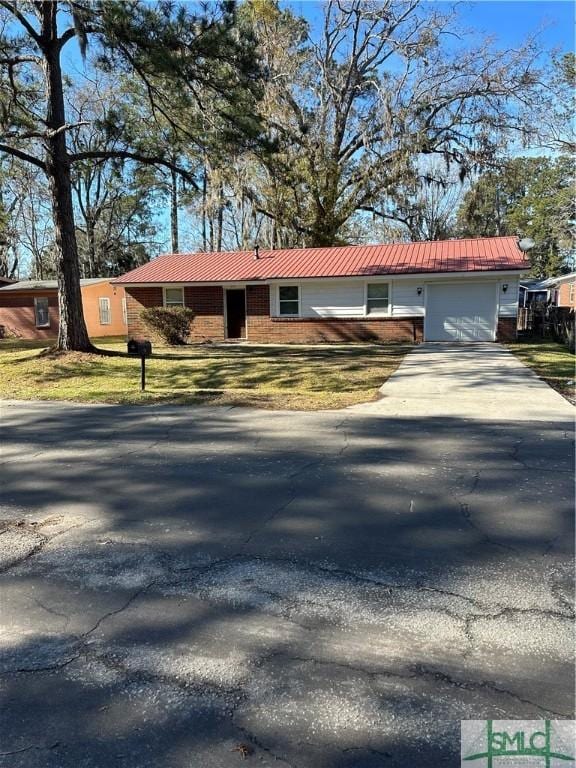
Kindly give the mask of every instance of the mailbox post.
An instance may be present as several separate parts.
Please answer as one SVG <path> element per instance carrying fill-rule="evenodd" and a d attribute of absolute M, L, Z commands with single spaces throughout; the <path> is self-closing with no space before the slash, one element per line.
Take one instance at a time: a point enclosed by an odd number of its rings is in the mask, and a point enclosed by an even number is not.
<path fill-rule="evenodd" d="M 127 348 L 128 354 L 140 357 L 141 363 L 141 391 L 145 391 L 146 381 L 146 373 L 145 362 L 147 357 L 151 356 L 152 352 L 152 345 L 150 341 L 146 340 L 140 340 L 130 339 L 127 344 Z"/>

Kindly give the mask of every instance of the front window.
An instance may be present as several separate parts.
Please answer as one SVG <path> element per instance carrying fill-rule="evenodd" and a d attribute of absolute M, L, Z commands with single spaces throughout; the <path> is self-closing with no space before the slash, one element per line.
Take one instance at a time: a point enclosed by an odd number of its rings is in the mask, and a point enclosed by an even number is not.
<path fill-rule="evenodd" d="M 107 325 L 111 324 L 111 316 L 110 299 L 107 297 L 100 297 L 99 300 L 99 321 L 101 325 Z"/>
<path fill-rule="evenodd" d="M 385 283 L 374 283 L 367 285 L 367 314 L 382 314 L 388 312 L 389 304 L 389 286 Z"/>
<path fill-rule="evenodd" d="M 35 315 L 35 321 L 36 327 L 41 328 L 50 327 L 49 308 L 49 302 L 47 297 L 37 297 L 34 299 Z"/>
<path fill-rule="evenodd" d="M 282 316 L 295 316 L 299 315 L 299 286 L 279 286 L 279 314 Z"/>
<path fill-rule="evenodd" d="M 569 303 L 573 305 L 575 297 L 576 289 L 576 284 L 572 282 L 569 286 Z"/>
<path fill-rule="evenodd" d="M 184 288 L 165 288 L 165 307 L 184 307 Z"/>

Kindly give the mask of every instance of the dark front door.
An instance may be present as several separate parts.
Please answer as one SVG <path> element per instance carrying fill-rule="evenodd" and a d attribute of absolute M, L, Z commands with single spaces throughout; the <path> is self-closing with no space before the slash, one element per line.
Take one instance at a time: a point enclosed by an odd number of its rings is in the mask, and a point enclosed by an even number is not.
<path fill-rule="evenodd" d="M 242 339 L 246 337 L 246 312 L 245 289 L 230 289 L 226 291 L 226 310 L 227 326 L 226 330 L 228 339 Z"/>

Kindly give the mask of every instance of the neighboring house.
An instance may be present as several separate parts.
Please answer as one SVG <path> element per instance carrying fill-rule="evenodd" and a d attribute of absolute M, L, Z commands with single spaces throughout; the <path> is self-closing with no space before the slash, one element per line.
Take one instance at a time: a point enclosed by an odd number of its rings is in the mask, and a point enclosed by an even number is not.
<path fill-rule="evenodd" d="M 576 272 L 571 273 L 541 280 L 522 280 L 520 284 L 520 307 L 528 307 L 536 303 L 542 303 L 549 304 L 554 306 L 576 308 Z"/>
<path fill-rule="evenodd" d="M 519 286 L 519 306 L 522 308 L 527 308 L 537 304 L 547 304 L 551 299 L 550 291 L 544 283 L 545 281 L 534 279 L 522 279 Z"/>
<path fill-rule="evenodd" d="M 0 334 L 30 339 L 53 338 L 57 336 L 59 319 L 57 285 L 56 280 L 29 280 L 16 282 L 0 287 Z M 121 286 L 111 285 L 109 277 L 80 280 L 83 307 L 88 333 L 92 337 L 124 335 L 127 331 L 125 293 Z"/>
<path fill-rule="evenodd" d="M 157 306 L 187 306 L 194 311 L 191 341 L 211 340 L 215 341 L 244 339 L 255 342 L 300 343 L 362 341 L 490 341 L 516 338 L 519 275 L 530 268 L 513 237 L 448 241 L 247 252 L 179 254 L 164 255 L 114 280 L 127 291 L 128 336 L 147 336 L 149 332 L 140 316 L 143 308 Z"/>
<path fill-rule="evenodd" d="M 16 281 L 6 277 L 0 276 L 0 286 L 7 284 L 11 284 L 12 283 Z"/>
<path fill-rule="evenodd" d="M 559 276 L 551 279 L 555 294 L 554 301 L 557 307 L 568 307 L 574 309 L 576 308 L 576 273 L 573 272 L 568 274 Z"/>

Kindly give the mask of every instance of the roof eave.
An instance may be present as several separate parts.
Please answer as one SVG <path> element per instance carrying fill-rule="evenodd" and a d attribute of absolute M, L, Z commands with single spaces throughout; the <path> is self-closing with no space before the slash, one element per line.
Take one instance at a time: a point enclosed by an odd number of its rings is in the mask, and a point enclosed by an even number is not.
<path fill-rule="evenodd" d="M 250 285 L 266 284 L 290 281 L 296 282 L 325 280 L 340 281 L 365 281 L 373 279 L 424 279 L 454 277 L 463 278 L 471 275 L 478 276 L 484 275 L 497 276 L 521 275 L 528 271 L 530 267 L 526 266 L 476 270 L 434 272 L 430 271 L 377 273 L 336 275 L 290 276 L 275 276 L 255 278 L 208 280 L 161 280 L 157 279 L 142 281 L 111 281 L 115 284 L 125 287 L 161 287 L 167 285 L 192 286 L 218 286 L 235 284 Z"/>

